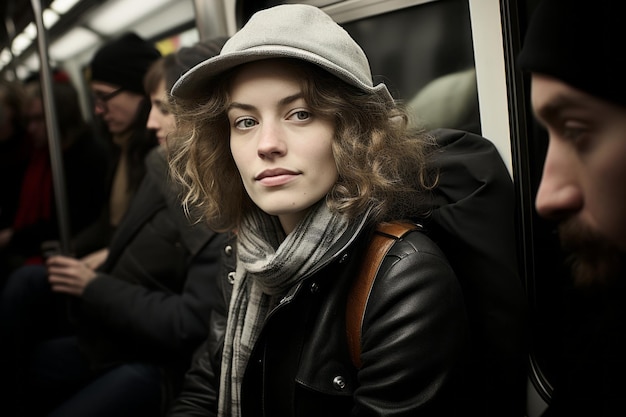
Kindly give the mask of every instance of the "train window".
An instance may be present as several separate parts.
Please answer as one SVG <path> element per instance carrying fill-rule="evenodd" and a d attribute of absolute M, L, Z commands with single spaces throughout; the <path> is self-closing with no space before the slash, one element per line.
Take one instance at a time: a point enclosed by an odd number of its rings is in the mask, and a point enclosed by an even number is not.
<path fill-rule="evenodd" d="M 426 124 L 430 128 L 447 127 L 478 131 L 480 125 L 469 13 L 467 0 L 442 0 L 347 23 L 342 25 L 362 46 L 369 58 L 373 73 L 386 82 L 396 98 L 404 99 L 418 123 Z"/>
<path fill-rule="evenodd" d="M 480 133 L 480 123 L 468 0 L 438 0 L 434 1 L 415 1 L 412 6 L 352 19 L 345 12 L 346 21 L 338 21 L 364 49 L 369 59 L 375 83 L 385 82 L 395 98 L 403 100 L 407 105 L 415 122 L 428 128 L 444 127 L 464 129 Z M 271 0 L 263 2 L 245 2 L 239 6 L 244 22 L 257 10 L 288 2 Z M 333 5 L 326 10 L 332 17 L 334 12 L 340 10 L 341 1 L 308 1 L 307 3 L 317 5 Z"/>
<path fill-rule="evenodd" d="M 528 155 L 528 170 L 526 179 L 533 193 L 529 196 L 528 209 L 530 221 L 525 230 L 526 238 L 532 240 L 532 254 L 528 261 L 532 266 L 532 273 L 526 275 L 529 301 L 531 308 L 531 325 L 532 333 L 531 364 L 533 371 L 534 382 L 545 400 L 549 402 L 557 372 L 556 365 L 561 354 L 563 330 L 568 327 L 566 309 L 567 299 L 568 274 L 564 267 L 555 225 L 539 217 L 534 207 L 534 203 L 541 176 L 547 145 L 547 132 L 533 120 L 529 120 L 529 127 L 526 145 Z"/>
<path fill-rule="evenodd" d="M 547 144 L 547 133 L 535 122 L 530 103 L 530 90 L 529 75 L 520 73 L 516 66 L 516 57 L 521 47 L 528 20 L 539 0 L 513 0 L 503 3 L 503 26 L 505 34 L 504 46 L 507 66 L 509 107 L 512 120 L 511 127 L 512 149 L 515 160 L 515 185 L 518 197 L 517 207 L 518 243 L 521 274 L 525 281 L 530 308 L 531 347 L 529 379 L 531 383 L 527 404 L 529 416 L 539 415 L 550 401 L 556 372 L 554 366 L 559 344 L 559 315 L 560 283 L 563 279 L 558 240 L 553 226 L 539 217 L 534 207 L 535 196 L 540 181 Z"/>
<path fill-rule="evenodd" d="M 559 243 L 556 225 L 538 216 L 534 204 L 542 173 L 548 142 L 547 132 L 534 119 L 530 102 L 530 76 L 519 72 L 515 66 L 515 57 L 519 52 L 529 18 L 540 0 L 512 0 L 505 3 L 504 22 L 510 32 L 507 46 L 510 53 L 508 62 L 510 107 L 514 118 L 512 135 L 514 152 L 516 159 L 516 186 L 518 195 L 520 250 L 522 273 L 526 280 L 526 286 L 531 309 L 530 326 L 532 330 L 531 361 L 531 380 L 535 391 L 549 405 L 553 392 L 553 387 L 564 369 L 570 365 L 567 361 L 578 360 L 573 352 L 573 340 L 584 335 L 585 327 L 593 327 L 592 319 L 584 316 L 580 295 L 573 290 L 569 273 L 565 266 Z M 536 415 L 529 409 L 529 416 Z"/>

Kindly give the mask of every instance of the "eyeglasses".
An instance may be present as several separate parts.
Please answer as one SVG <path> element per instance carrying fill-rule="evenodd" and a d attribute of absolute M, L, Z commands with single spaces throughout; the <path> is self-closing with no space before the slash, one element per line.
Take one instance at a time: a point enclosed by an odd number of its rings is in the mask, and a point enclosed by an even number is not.
<path fill-rule="evenodd" d="M 121 87 L 109 93 L 93 92 L 93 101 L 95 106 L 104 109 L 106 109 L 107 102 L 125 90 L 125 88 Z"/>

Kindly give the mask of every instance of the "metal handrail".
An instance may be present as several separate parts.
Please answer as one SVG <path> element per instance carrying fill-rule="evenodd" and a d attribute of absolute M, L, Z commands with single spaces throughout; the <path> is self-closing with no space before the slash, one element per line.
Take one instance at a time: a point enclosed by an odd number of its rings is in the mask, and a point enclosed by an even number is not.
<path fill-rule="evenodd" d="M 70 254 L 71 237 L 70 232 L 70 224 L 66 190 L 65 173 L 63 167 L 63 160 L 61 143 L 52 88 L 52 76 L 49 62 L 47 33 L 43 23 L 43 13 L 40 0 L 31 0 L 37 31 L 37 43 L 40 60 L 40 79 L 45 119 L 48 137 L 48 142 L 52 173 L 54 192 L 57 211 L 57 218 L 59 230 L 59 249 L 62 254 Z"/>

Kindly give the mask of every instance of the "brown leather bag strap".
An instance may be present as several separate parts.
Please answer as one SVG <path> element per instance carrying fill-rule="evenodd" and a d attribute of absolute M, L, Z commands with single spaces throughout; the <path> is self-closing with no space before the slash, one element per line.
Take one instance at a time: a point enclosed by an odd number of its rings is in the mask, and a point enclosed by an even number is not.
<path fill-rule="evenodd" d="M 359 272 L 353 282 L 348 295 L 346 310 L 346 330 L 349 350 L 353 364 L 357 369 L 361 367 L 360 353 L 361 349 L 361 329 L 365 310 L 371 289 L 383 259 L 395 242 L 413 230 L 421 230 L 421 225 L 405 222 L 390 222 L 379 224 L 365 253 Z"/>

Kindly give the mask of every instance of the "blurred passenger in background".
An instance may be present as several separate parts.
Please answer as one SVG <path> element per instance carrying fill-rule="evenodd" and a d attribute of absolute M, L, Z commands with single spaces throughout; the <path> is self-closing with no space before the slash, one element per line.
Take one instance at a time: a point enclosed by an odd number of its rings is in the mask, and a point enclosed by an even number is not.
<path fill-rule="evenodd" d="M 8 397 L 37 399 L 31 403 L 18 402 L 27 416 L 158 416 L 178 391 L 194 350 L 206 338 L 209 317 L 219 291 L 216 287 L 220 255 L 224 249 L 226 236 L 214 233 L 203 223 L 192 224 L 186 215 L 178 198 L 180 191 L 169 177 L 164 140 L 161 146 L 152 150 L 146 158 L 146 173 L 113 238 L 105 263 L 97 269 L 86 261 L 66 256 L 53 256 L 47 261 L 48 270 L 42 267 L 23 267 L 11 276 L 0 302 L 0 359 L 9 359 L 0 371 L 7 385 L 0 392 L 18 394 Z M 218 53 L 225 39 L 217 40 L 182 50 L 175 55 L 155 61 L 146 77 L 146 88 L 156 106 L 149 123 L 164 139 L 175 126 L 173 115 L 166 112 L 169 89 L 179 74 L 195 64 Z"/>
<path fill-rule="evenodd" d="M 111 175 L 108 191 L 108 200 L 98 220 L 73 240 L 73 253 L 80 257 L 90 255 L 90 261 L 96 267 L 106 259 L 106 249 L 115 230 L 125 213 L 131 199 L 145 174 L 144 160 L 149 151 L 158 144 L 153 131 L 147 130 L 146 123 L 150 108 L 150 102 L 143 88 L 143 79 L 150 65 L 161 56 L 157 49 L 134 33 L 129 33 L 107 43 L 96 52 L 89 66 L 91 87 L 95 114 L 109 134 L 115 150 L 114 170 Z"/>
<path fill-rule="evenodd" d="M 39 81 L 32 81 L 26 85 L 25 115 L 28 135 L 32 145 L 24 175 L 15 215 L 11 224 L 0 232 L 5 237 L 0 244 L 0 255 L 5 275 L 23 264 L 43 264 L 42 242 L 58 240 L 60 235 L 48 137 L 48 131 L 44 114 L 43 96 Z M 78 92 L 64 72 L 56 71 L 54 77 L 52 87 L 63 164 L 69 221 L 72 236 L 95 221 L 105 202 L 105 181 L 112 155 L 110 146 L 98 139 L 94 132 L 81 116 Z"/>
<path fill-rule="evenodd" d="M 163 145 L 166 141 L 167 135 L 174 130 L 176 122 L 171 110 L 169 100 L 170 89 L 178 79 L 189 67 L 192 62 L 199 63 L 207 57 L 217 54 L 228 37 L 217 37 L 209 41 L 196 43 L 193 47 L 185 47 L 176 52 L 165 56 L 152 65 L 144 80 L 145 91 L 150 95 L 151 107 L 147 127 L 155 132 L 159 143 Z"/>
<path fill-rule="evenodd" d="M 462 130 L 480 134 L 481 132 L 476 74 L 475 67 L 447 74 L 433 80 L 426 85 L 408 101 L 407 108 L 410 114 L 410 122 L 412 126 L 417 128 L 421 127 L 430 130 L 437 128 L 446 128 Z"/>
<path fill-rule="evenodd" d="M 30 142 L 26 134 L 25 119 L 23 115 L 23 110 L 25 97 L 21 83 L 2 80 L 0 84 L 0 247 L 6 246 L 11 238 L 11 229 L 18 203 L 22 180 L 28 161 L 30 150 Z M 0 276 L 5 276 L 6 272 L 0 269 Z"/>

